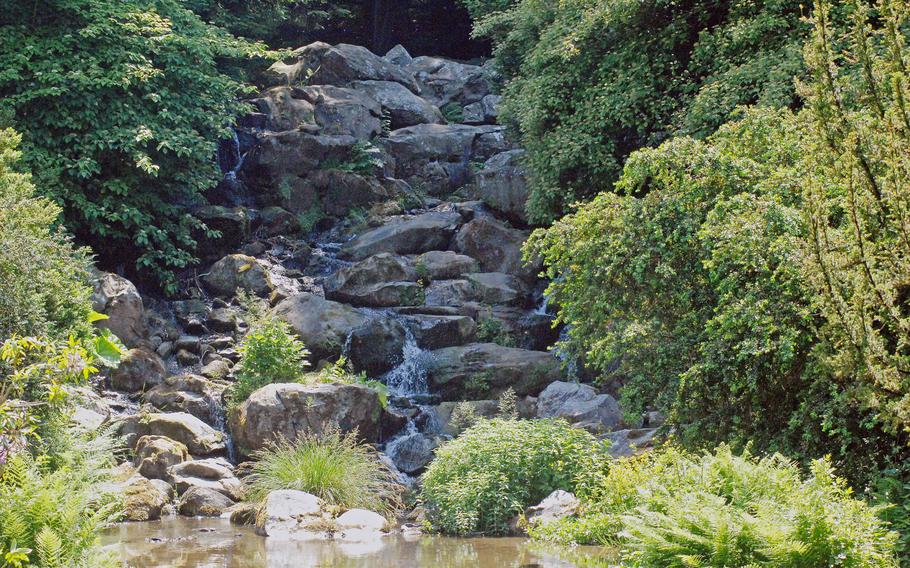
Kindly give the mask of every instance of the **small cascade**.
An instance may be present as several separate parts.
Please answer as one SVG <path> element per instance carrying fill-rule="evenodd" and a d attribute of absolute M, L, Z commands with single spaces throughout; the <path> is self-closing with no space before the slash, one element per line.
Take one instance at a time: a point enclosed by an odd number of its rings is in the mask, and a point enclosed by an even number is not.
<path fill-rule="evenodd" d="M 210 420 L 211 425 L 223 435 L 225 443 L 228 461 L 233 464 L 238 463 L 238 458 L 235 444 L 229 428 L 227 427 L 226 412 L 224 405 L 219 401 L 207 396 L 212 410 Z"/>
<path fill-rule="evenodd" d="M 232 129 L 232 138 L 220 141 L 218 152 L 218 162 L 225 179 L 230 180 L 236 180 L 237 175 L 242 167 L 248 152 L 242 154 L 239 137 L 236 129 Z"/>
<path fill-rule="evenodd" d="M 544 316 L 548 316 L 549 304 L 550 299 L 547 294 L 543 294 L 540 301 L 533 311 L 533 315 Z"/>
<path fill-rule="evenodd" d="M 411 329 L 405 325 L 405 339 L 402 354 L 402 362 L 384 376 L 382 380 L 388 387 L 391 393 L 408 399 L 414 402 L 426 399 L 429 392 L 427 382 L 428 365 L 431 355 L 419 347 Z"/>

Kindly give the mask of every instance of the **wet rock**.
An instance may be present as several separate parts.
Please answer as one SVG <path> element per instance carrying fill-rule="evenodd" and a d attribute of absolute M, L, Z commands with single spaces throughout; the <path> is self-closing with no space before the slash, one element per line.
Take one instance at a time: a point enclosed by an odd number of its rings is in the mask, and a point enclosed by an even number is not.
<path fill-rule="evenodd" d="M 555 490 L 537 505 L 528 508 L 525 512 L 526 519 L 530 524 L 537 525 L 546 525 L 564 518 L 574 516 L 578 511 L 581 504 L 578 498 L 572 493 L 562 490 Z"/>
<path fill-rule="evenodd" d="M 163 492 L 152 482 L 139 475 L 135 475 L 122 484 L 122 494 L 124 509 L 123 521 L 147 521 L 156 520 L 161 517 L 162 510 L 170 500 L 167 494 Z"/>
<path fill-rule="evenodd" d="M 174 343 L 177 350 L 185 350 L 194 353 L 201 353 L 201 340 L 199 336 L 193 335 L 182 335 L 176 339 Z"/>
<path fill-rule="evenodd" d="M 493 209 L 502 213 L 512 220 L 527 224 L 528 220 L 526 208 L 529 192 L 526 174 L 522 162 L 526 153 L 524 150 L 513 150 L 497 154 L 486 161 L 483 168 L 477 173 L 476 182 L 477 193 L 482 200 Z"/>
<path fill-rule="evenodd" d="M 460 223 L 461 216 L 453 212 L 431 212 L 402 219 L 365 232 L 345 245 L 341 252 L 342 257 L 355 261 L 359 261 L 383 252 L 401 254 L 417 254 L 429 251 L 448 248 L 449 241 Z"/>
<path fill-rule="evenodd" d="M 234 501 L 238 501 L 242 498 L 244 490 L 243 484 L 234 475 L 233 470 L 228 462 L 222 458 L 187 461 L 176 464 L 167 471 L 168 480 L 175 488 L 177 493 L 181 495 L 195 487 L 205 488 L 219 492 Z"/>
<path fill-rule="evenodd" d="M 404 321 L 411 331 L 419 347 L 423 349 L 437 349 L 471 343 L 476 338 L 476 322 L 471 318 L 466 316 L 430 315 L 413 315 L 404 317 Z"/>
<path fill-rule="evenodd" d="M 484 343 L 441 349 L 433 352 L 435 363 L 428 371 L 428 380 L 431 391 L 441 396 L 443 400 L 461 400 L 482 397 L 495 398 L 510 386 L 519 397 L 536 394 L 548 384 L 561 378 L 562 374 L 558 360 L 549 353 L 505 347 L 490 343 Z"/>
<path fill-rule="evenodd" d="M 158 409 L 167 412 L 180 412 L 190 414 L 197 418 L 206 422 L 213 422 L 215 417 L 221 412 L 221 399 L 226 386 L 208 380 L 201 376 L 190 374 L 168 377 L 164 382 L 147 392 L 143 397 L 144 401 Z"/>
<path fill-rule="evenodd" d="M 389 371 L 401 363 L 403 359 L 402 353 L 405 340 L 405 330 L 403 325 L 394 319 L 386 318 L 373 318 L 353 331 L 350 337 L 349 351 L 350 361 L 358 371 L 364 371 L 371 377 L 379 376 Z"/>
<path fill-rule="evenodd" d="M 367 317 L 352 307 L 311 294 L 303 293 L 286 299 L 276 306 L 275 313 L 289 323 L 292 328 L 311 352 L 314 362 L 323 359 L 334 361 L 340 355 L 347 337 L 352 330 L 361 326 L 367 321 Z"/>
<path fill-rule="evenodd" d="M 408 69 L 414 73 L 423 90 L 422 95 L 440 108 L 450 103 L 457 103 L 463 106 L 480 101 L 493 90 L 490 73 L 482 67 L 440 58 L 423 56 L 412 59 Z"/>
<path fill-rule="evenodd" d="M 272 291 L 274 287 L 268 274 L 255 258 L 240 254 L 231 254 L 216 262 L 202 278 L 203 281 L 212 292 L 223 297 L 232 297 L 241 289 L 261 297 L 267 297 Z"/>
<path fill-rule="evenodd" d="M 250 229 L 250 219 L 247 210 L 242 207 L 232 208 L 214 205 L 209 205 L 196 210 L 194 214 L 210 228 L 220 232 L 221 236 L 217 238 L 211 238 L 202 233 L 195 235 L 199 244 L 197 249 L 203 261 L 212 261 L 226 254 L 237 250 L 248 237 Z"/>
<path fill-rule="evenodd" d="M 616 400 L 608 394 L 600 394 L 590 385 L 560 381 L 556 381 L 547 386 L 539 395 L 537 405 L 539 418 L 562 418 L 570 422 L 595 433 L 600 433 L 612 431 L 622 422 L 622 413 Z"/>
<path fill-rule="evenodd" d="M 223 494 L 217 491 L 203 487 L 194 487 L 188 489 L 180 498 L 178 504 L 178 511 L 182 516 L 198 517 L 219 517 L 227 510 L 234 505 L 233 501 Z"/>
<path fill-rule="evenodd" d="M 358 140 L 349 135 L 315 135 L 296 130 L 282 132 L 270 132 L 261 134 L 256 148 L 250 155 L 244 168 L 248 185 L 263 195 L 271 195 L 277 198 L 300 191 L 300 187 L 308 183 L 306 177 L 324 164 L 342 163 L 350 159 L 351 150 Z M 293 208 L 285 205 L 286 209 L 296 212 Z"/>
<path fill-rule="evenodd" d="M 529 233 L 509 227 L 490 217 L 478 217 L 461 227 L 452 241 L 452 249 L 476 259 L 484 272 L 499 272 L 515 275 L 528 280 L 535 280 L 540 269 L 538 263 L 527 266 L 522 257 L 522 247 Z"/>
<path fill-rule="evenodd" d="M 420 124 L 427 123 L 441 124 L 445 121 L 438 107 L 415 95 L 401 84 L 387 81 L 358 81 L 351 84 L 352 88 L 365 94 L 379 103 L 383 111 L 389 115 L 392 130 Z"/>
<path fill-rule="evenodd" d="M 159 384 L 163 382 L 166 375 L 166 369 L 164 363 L 158 355 L 144 348 L 135 348 L 129 350 L 122 358 L 118 367 L 111 371 L 110 380 L 111 386 L 116 390 L 132 393 L 139 392 Z"/>
<path fill-rule="evenodd" d="M 422 433 L 415 432 L 395 439 L 387 445 L 385 452 L 399 471 L 409 474 L 413 474 L 422 470 L 432 461 L 437 444 L 433 438 Z"/>
<path fill-rule="evenodd" d="M 192 455 L 203 456 L 221 453 L 226 449 L 222 434 L 196 417 L 187 413 L 179 412 L 170 413 L 148 413 L 126 416 L 120 419 L 117 427 L 127 446 L 134 449 L 139 438 L 149 435 L 163 436 L 184 444 Z"/>
<path fill-rule="evenodd" d="M 253 393 L 250 398 L 230 413 L 231 432 L 238 447 L 245 454 L 262 448 L 271 443 L 282 439 L 293 440 L 304 434 L 320 435 L 334 424 L 344 432 L 357 430 L 360 438 L 368 442 L 376 442 L 379 438 L 382 409 L 378 394 L 365 386 L 352 384 L 324 384 L 307 385 L 295 384 L 271 384 Z"/>
<path fill-rule="evenodd" d="M 298 218 L 292 213 L 280 207 L 266 207 L 261 212 L 261 230 L 268 236 L 288 235 L 299 232 L 301 228 Z"/>
<path fill-rule="evenodd" d="M 108 329 L 116 335 L 127 347 L 136 347 L 148 337 L 149 331 L 142 298 L 134 285 L 128 280 L 112 273 L 103 272 L 98 274 L 94 282 L 92 298 L 93 309 L 97 312 L 107 315 L 108 319 L 95 322 L 96 326 Z"/>
<path fill-rule="evenodd" d="M 157 479 L 166 480 L 168 476 L 168 468 L 186 461 L 190 459 L 187 447 L 183 444 L 166 437 L 153 435 L 140 437 L 136 443 L 134 464 L 140 474 L 149 479 Z"/>
<path fill-rule="evenodd" d="M 277 62 L 269 68 L 269 73 L 276 84 L 292 85 L 303 81 L 318 85 L 344 85 L 357 80 L 391 81 L 400 83 L 415 93 L 420 93 L 420 88 L 411 74 L 400 67 L 377 56 L 364 47 L 345 44 L 330 45 L 322 42 L 316 42 L 295 50 L 283 61 Z"/>
<path fill-rule="evenodd" d="M 300 491 L 291 490 L 270 491 L 256 518 L 256 532 L 261 535 L 278 539 L 301 540 L 308 540 L 326 538 L 322 513 L 325 505 L 323 501 L 314 495 Z M 316 527 L 323 524 L 323 528 Z"/>
<path fill-rule="evenodd" d="M 426 277 L 431 280 L 439 280 L 456 279 L 467 273 L 480 272 L 480 266 L 476 260 L 468 256 L 451 251 L 430 251 L 421 255 L 414 260 L 414 266 L 419 276 Z"/>

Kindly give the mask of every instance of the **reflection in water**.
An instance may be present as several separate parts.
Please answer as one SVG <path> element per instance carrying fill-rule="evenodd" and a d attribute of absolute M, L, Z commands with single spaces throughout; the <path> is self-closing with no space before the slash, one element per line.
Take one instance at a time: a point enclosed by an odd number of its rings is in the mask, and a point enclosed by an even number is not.
<path fill-rule="evenodd" d="M 573 551 L 571 561 L 551 551 L 537 550 L 522 539 L 461 539 L 437 537 L 414 537 L 392 536 L 374 543 L 290 542 L 259 537 L 250 529 L 231 525 L 227 520 L 173 518 L 158 522 L 122 524 L 112 528 L 104 536 L 103 541 L 129 568 L 425 568 L 558 568 L 610 566 L 606 552 L 596 548 L 580 548 Z"/>

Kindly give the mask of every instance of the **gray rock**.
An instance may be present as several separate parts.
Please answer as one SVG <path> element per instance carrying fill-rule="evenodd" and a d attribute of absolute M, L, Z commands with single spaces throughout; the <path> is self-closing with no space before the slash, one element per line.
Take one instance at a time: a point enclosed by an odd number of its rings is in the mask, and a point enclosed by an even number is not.
<path fill-rule="evenodd" d="M 265 447 L 270 443 L 283 439 L 293 440 L 304 434 L 320 435 L 334 424 L 344 432 L 357 431 L 360 438 L 368 442 L 377 442 L 379 435 L 382 409 L 377 392 L 362 385 L 346 384 L 325 384 L 306 385 L 294 383 L 269 385 L 253 393 L 250 398 L 230 413 L 231 431 L 239 450 L 245 454 Z"/>
<path fill-rule="evenodd" d="M 190 459 L 187 447 L 181 443 L 162 436 L 150 435 L 152 436 L 143 436 L 138 439 L 136 446 L 134 463 L 139 473 L 149 479 L 155 479 L 166 480 L 168 476 L 168 469 L 172 466 L 186 461 Z"/>
<path fill-rule="evenodd" d="M 417 254 L 429 251 L 448 248 L 451 237 L 461 222 L 461 216 L 453 212 L 431 212 L 402 219 L 365 232 L 345 245 L 341 252 L 342 256 L 350 260 L 359 261 L 379 253 L 388 252 L 399 254 Z"/>
<path fill-rule="evenodd" d="M 537 505 L 528 508 L 525 512 L 525 516 L 530 524 L 541 526 L 546 525 L 561 519 L 573 516 L 577 513 L 581 504 L 578 498 L 572 493 L 562 490 L 555 490 Z"/>
<path fill-rule="evenodd" d="M 545 418 L 561 418 L 595 433 L 600 433 L 612 431 L 622 422 L 622 413 L 616 400 L 608 394 L 598 394 L 594 388 L 589 385 L 559 381 L 549 384 L 539 395 L 537 404 L 538 408 L 538 417 Z"/>
<path fill-rule="evenodd" d="M 525 150 L 512 150 L 495 155 L 485 162 L 483 169 L 478 172 L 476 179 L 476 186 L 478 194 L 483 201 L 492 208 L 502 213 L 511 219 L 526 224 L 528 220 L 526 205 L 530 194 L 524 167 L 521 162 L 525 155 Z"/>
<path fill-rule="evenodd" d="M 465 344 L 474 341 L 476 334 L 476 323 L 472 318 L 460 315 L 438 315 L 416 314 L 404 316 L 403 320 L 411 331 L 419 347 L 423 349 L 437 349 Z"/>
<path fill-rule="evenodd" d="M 295 130 L 302 127 L 316 129 L 315 106 L 304 98 L 299 90 L 288 86 L 277 86 L 264 91 L 260 97 L 251 101 L 261 113 L 266 116 L 268 129 L 274 131 L 284 131 Z"/>
<path fill-rule="evenodd" d="M 381 133 L 381 106 L 375 99 L 358 90 L 328 85 L 316 85 L 295 88 L 295 96 L 304 99 L 313 105 L 315 122 L 319 129 L 319 135 L 349 135 L 361 140 L 367 140 Z"/>
<path fill-rule="evenodd" d="M 301 226 L 297 217 L 289 211 L 280 207 L 273 206 L 265 208 L 261 212 L 261 225 L 260 230 L 268 236 L 288 235 L 296 233 L 301 230 Z"/>
<path fill-rule="evenodd" d="M 224 380 L 228 378 L 232 370 L 233 365 L 230 360 L 218 356 L 207 363 L 199 370 L 200 374 L 207 378 L 215 380 Z"/>
<path fill-rule="evenodd" d="M 169 497 L 154 484 L 140 475 L 134 475 L 121 484 L 124 512 L 123 520 L 130 521 L 147 521 L 156 520 L 161 517 L 162 510 L 169 502 Z"/>
<path fill-rule="evenodd" d="M 286 299 L 276 306 L 275 313 L 290 324 L 292 328 L 311 352 L 314 362 L 323 359 L 335 361 L 340 354 L 347 338 L 351 331 L 363 325 L 369 318 L 352 307 L 311 294 L 303 293 Z"/>
<path fill-rule="evenodd" d="M 225 446 L 222 434 L 196 417 L 181 411 L 171 413 L 146 413 L 126 416 L 120 419 L 117 424 L 118 431 L 125 439 L 125 444 L 131 448 L 135 448 L 138 441 L 142 436 L 152 435 L 166 437 L 184 444 L 192 455 L 205 456 L 224 452 Z"/>
<path fill-rule="evenodd" d="M 197 487 L 216 491 L 237 502 L 243 497 L 244 489 L 242 482 L 235 477 L 233 469 L 226 460 L 219 458 L 187 461 L 176 464 L 167 470 L 167 479 L 175 488 L 178 494 L 182 495 L 192 488 Z"/>
<path fill-rule="evenodd" d="M 529 299 L 527 292 L 518 278 L 499 272 L 485 272 L 481 273 L 473 273 L 465 275 L 465 279 L 472 284 L 473 292 L 473 300 L 481 303 L 492 305 L 496 304 L 509 305 L 526 305 Z"/>
<path fill-rule="evenodd" d="M 287 190 L 282 196 L 282 204 L 294 214 L 304 214 L 316 207 L 321 208 L 324 214 L 344 218 L 353 208 L 365 208 L 377 203 L 396 197 L 396 189 L 385 179 L 385 183 L 375 178 L 335 169 L 314 171 L 304 180 L 294 180 L 287 186 Z"/>
<path fill-rule="evenodd" d="M 413 60 L 412 56 L 409 53 L 401 44 L 397 44 L 387 52 L 383 58 L 393 64 L 404 67 L 408 66 Z"/>
<path fill-rule="evenodd" d="M 385 517 L 374 512 L 362 509 L 350 509 L 335 519 L 335 524 L 339 530 L 339 534 L 333 535 L 336 540 L 351 542 L 370 542 L 378 540 L 386 534 L 388 522 Z"/>
<path fill-rule="evenodd" d="M 416 57 L 408 67 L 415 75 L 423 90 L 422 96 L 441 107 L 454 102 L 463 106 L 480 101 L 487 95 L 491 93 L 492 83 L 490 73 L 482 67 L 434 57 Z"/>
<path fill-rule="evenodd" d="M 445 400 L 462 400 L 481 397 L 495 398 L 510 386 L 519 397 L 537 394 L 548 384 L 561 378 L 562 372 L 558 360 L 550 353 L 511 348 L 489 343 L 485 343 L 440 349 L 432 352 L 436 363 L 428 371 L 428 381 L 431 391 Z"/>
<path fill-rule="evenodd" d="M 111 371 L 110 380 L 111 386 L 116 390 L 132 393 L 139 392 L 164 382 L 166 371 L 164 363 L 158 355 L 144 348 L 135 348 L 129 350 L 122 358 L 118 367 Z"/>
<path fill-rule="evenodd" d="M 613 457 L 628 457 L 642 452 L 654 446 L 659 439 L 659 428 L 643 428 L 641 429 L 626 429 L 609 432 L 604 436 L 611 442 L 608 451 Z"/>
<path fill-rule="evenodd" d="M 437 444 L 433 438 L 422 433 L 414 433 L 394 439 L 387 445 L 385 452 L 399 471 L 409 474 L 417 473 L 426 467 L 433 458 Z"/>
<path fill-rule="evenodd" d="M 112 273 L 103 272 L 98 273 L 93 283 L 92 303 L 94 311 L 107 315 L 109 319 L 96 321 L 95 326 L 108 329 L 113 333 L 128 347 L 136 347 L 148 337 L 148 326 L 142 298 L 134 285 L 128 280 Z"/>
<path fill-rule="evenodd" d="M 394 319 L 377 317 L 370 320 L 353 331 L 350 337 L 349 350 L 350 361 L 358 371 L 365 371 L 369 376 L 374 377 L 382 375 L 400 364 L 403 358 L 402 352 L 405 340 L 405 330 L 403 325 Z"/>
<path fill-rule="evenodd" d="M 451 251 L 430 251 L 421 255 L 414 260 L 414 265 L 418 275 L 425 276 L 431 280 L 457 279 L 467 273 L 480 272 L 480 266 L 476 260 L 468 256 Z"/>
<path fill-rule="evenodd" d="M 221 398 L 227 386 L 210 381 L 198 375 L 185 374 L 167 378 L 163 383 L 145 393 L 143 400 L 158 409 L 167 412 L 181 412 L 190 414 L 201 420 L 212 423 L 221 412 Z"/>
<path fill-rule="evenodd" d="M 212 292 L 220 296 L 229 297 L 235 295 L 237 291 L 241 289 L 261 297 L 266 297 L 273 291 L 274 287 L 268 274 L 255 258 L 240 254 L 231 254 L 216 262 L 202 278 L 203 281 Z"/>
<path fill-rule="evenodd" d="M 344 85 L 357 80 L 373 80 L 398 82 L 409 88 L 412 92 L 420 93 L 420 87 L 414 80 L 412 75 L 400 67 L 377 56 L 364 47 L 345 44 L 330 45 L 322 42 L 316 42 L 294 50 L 285 61 L 276 62 L 269 69 L 269 73 L 276 84 L 292 85 L 303 81 L 317 85 Z"/>
<path fill-rule="evenodd" d="M 181 496 L 178 505 L 178 510 L 181 515 L 193 517 L 199 516 L 204 517 L 219 517 L 234 505 L 234 501 L 223 494 L 215 490 L 203 487 L 191 487 Z"/>
<path fill-rule="evenodd" d="M 415 95 L 399 83 L 384 81 L 358 81 L 351 84 L 352 88 L 365 94 L 379 103 L 390 119 L 392 130 L 425 123 L 440 124 L 445 122 L 439 109 L 429 102 Z"/>
<path fill-rule="evenodd" d="M 256 520 L 256 532 L 261 535 L 284 540 L 310 540 L 326 538 L 325 529 L 314 527 L 318 524 L 322 525 L 324 502 L 314 495 L 300 491 L 292 490 L 278 490 L 269 493 Z"/>
<path fill-rule="evenodd" d="M 477 259 L 483 272 L 500 272 L 517 276 L 531 281 L 535 281 L 541 267 L 538 262 L 526 265 L 522 256 L 522 247 L 528 236 L 527 232 L 514 229 L 495 219 L 483 216 L 475 218 L 460 229 L 452 241 L 452 250 Z"/>
<path fill-rule="evenodd" d="M 317 135 L 297 130 L 281 132 L 267 132 L 260 135 L 258 144 L 248 157 L 244 166 L 247 183 L 255 190 L 264 195 L 270 195 L 277 199 L 300 190 L 301 186 L 306 185 L 308 175 L 329 162 L 342 163 L 350 159 L 352 147 L 359 141 L 356 137 L 345 135 Z M 284 206 L 294 212 L 292 207 Z"/>
<path fill-rule="evenodd" d="M 417 298 L 422 299 L 422 288 L 416 284 L 417 274 L 407 258 L 387 253 L 380 253 L 351 266 L 343 268 L 335 273 L 325 281 L 324 287 L 327 298 L 360 306 L 383 307 L 413 304 Z"/>
<path fill-rule="evenodd" d="M 203 261 L 210 262 L 237 250 L 249 235 L 250 227 L 250 219 L 247 210 L 242 207 L 228 207 L 213 205 L 208 205 L 194 211 L 194 215 L 212 229 L 219 231 L 220 236 L 216 238 L 209 237 L 204 234 L 197 235 L 198 246 L 197 251 Z"/>
<path fill-rule="evenodd" d="M 235 311 L 229 308 L 216 308 L 209 313 L 206 323 L 207 327 L 214 332 L 225 333 L 231 333 L 235 331 L 237 327 L 237 315 Z"/>

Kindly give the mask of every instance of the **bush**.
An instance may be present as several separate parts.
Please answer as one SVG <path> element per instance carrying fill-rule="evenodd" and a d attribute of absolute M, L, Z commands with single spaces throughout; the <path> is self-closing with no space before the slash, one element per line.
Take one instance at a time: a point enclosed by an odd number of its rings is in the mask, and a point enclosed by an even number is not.
<path fill-rule="evenodd" d="M 423 477 L 422 499 L 433 527 L 443 533 L 461 535 L 479 533 L 496 535 L 508 533 L 510 520 L 557 489 L 573 491 L 583 478 L 602 467 L 605 447 L 588 433 L 559 420 L 522 421 L 504 418 L 478 421 L 454 440 L 440 447 Z"/>
<path fill-rule="evenodd" d="M 71 335 L 84 338 L 90 334 L 89 315 L 91 311 L 88 256 L 86 250 L 74 248 L 65 234 L 53 228 L 61 211 L 52 201 L 36 196 L 31 176 L 16 171 L 21 155 L 18 149 L 21 137 L 10 129 L 0 130 L 0 341 L 15 335 L 28 336 L 46 335 L 58 339 L 64 339 Z"/>
<path fill-rule="evenodd" d="M 792 79 L 803 71 L 799 52 L 807 28 L 800 23 L 801 4 L 794 0 L 775 2 L 654 1 L 574 0 L 556 2 L 525 0 L 513 2 L 467 0 L 466 4 L 479 19 L 474 33 L 494 40 L 496 62 L 506 81 L 501 117 L 519 129 L 523 146 L 527 149 L 532 183 L 529 211 L 534 222 L 549 222 L 568 210 L 572 203 L 612 189 L 627 156 L 641 147 L 655 145 L 675 133 L 705 137 L 726 121 L 738 105 L 755 104 L 771 107 L 796 105 Z"/>
<path fill-rule="evenodd" d="M 761 459 L 747 453 L 738 457 L 725 445 L 712 452 L 694 456 L 671 447 L 649 456 L 617 460 L 601 480 L 579 492 L 585 508 L 581 518 L 531 530 L 537 539 L 607 543 L 619 546 L 624 566 L 639 568 L 762 566 L 781 568 L 815 566 L 876 567 L 897 567 L 892 551 L 896 536 L 877 518 L 875 509 L 854 498 L 843 480 L 835 476 L 827 460 L 814 461 L 808 476 L 802 477 L 798 467 L 778 454 Z"/>
<path fill-rule="evenodd" d="M 179 0 L 37 0 L 31 3 L 11 2 L 0 15 L 0 121 L 9 122 L 23 134 L 25 160 L 42 192 L 63 207 L 67 227 L 113 265 L 130 259 L 141 272 L 155 277 L 170 293 L 177 289 L 172 271 L 192 264 L 197 237 L 214 235 L 191 212 L 193 206 L 207 203 L 202 195 L 222 177 L 214 158 L 219 138 L 228 138 L 235 118 L 249 109 L 237 98 L 247 87 L 220 70 L 219 63 L 267 54 L 262 47 L 237 40 L 224 31 L 204 23 Z"/>
<path fill-rule="evenodd" d="M 358 444 L 356 431 L 344 435 L 337 429 L 331 429 L 320 436 L 306 435 L 295 441 L 285 441 L 255 453 L 252 474 L 247 478 L 248 490 L 246 498 L 252 501 L 263 501 L 270 491 L 286 489 L 305 491 L 323 499 L 329 504 L 346 508 L 363 508 L 389 515 L 400 509 L 400 493 L 392 478 L 392 473 L 380 459 L 378 453 L 369 446 Z"/>
<path fill-rule="evenodd" d="M 269 384 L 282 382 L 287 383 L 298 381 L 309 364 L 306 358 L 310 355 L 303 343 L 296 338 L 288 324 L 269 313 L 253 314 L 249 330 L 238 349 L 241 358 L 234 372 L 235 381 L 229 393 L 228 402 L 232 406 L 241 404 L 255 391 Z"/>

